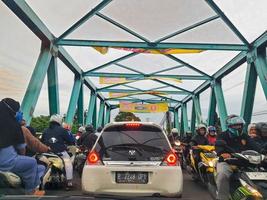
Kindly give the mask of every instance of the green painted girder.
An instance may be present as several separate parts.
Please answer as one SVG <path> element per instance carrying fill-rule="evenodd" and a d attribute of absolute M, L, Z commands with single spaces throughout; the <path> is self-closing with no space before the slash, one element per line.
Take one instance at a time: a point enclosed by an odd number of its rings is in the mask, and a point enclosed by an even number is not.
<path fill-rule="evenodd" d="M 97 110 L 97 99 L 93 110 L 93 111 L 92 125 L 93 125 L 96 130 L 97 127 L 97 113 L 98 115 Z"/>
<path fill-rule="evenodd" d="M 86 125 L 91 124 L 92 124 L 93 121 L 94 109 L 96 106 L 96 101 L 97 97 L 96 93 L 95 93 L 91 91 L 91 93 L 88 107 L 87 111 L 87 115 L 85 123 Z"/>
<path fill-rule="evenodd" d="M 111 110 L 110 107 L 107 107 L 106 112 L 105 118 L 104 125 L 108 124 L 110 121 L 110 114 Z"/>
<path fill-rule="evenodd" d="M 249 42 L 246 39 L 241 33 L 233 24 L 224 13 L 217 5 L 213 0 L 206 0 L 206 1 L 209 5 L 220 17 L 228 26 L 243 43 L 247 46 L 249 46 Z"/>
<path fill-rule="evenodd" d="M 68 46 L 80 46 L 101 47 L 112 47 L 133 48 L 154 49 L 186 49 L 211 50 L 216 50 L 237 51 L 247 51 L 248 49 L 249 48 L 245 45 L 241 44 L 218 44 L 196 43 L 165 43 L 167 42 L 161 43 L 156 43 L 152 42 L 148 43 L 144 42 L 118 41 L 112 41 L 92 40 L 88 40 L 68 39 L 62 39 L 56 43 L 57 45 Z"/>
<path fill-rule="evenodd" d="M 132 78 L 133 80 L 137 79 L 139 80 L 143 80 L 149 78 L 154 78 L 152 77 L 159 78 L 169 78 L 187 80 L 210 80 L 210 78 L 206 76 L 194 75 L 174 75 L 156 74 L 152 75 L 148 74 L 139 74 L 121 73 L 117 73 L 99 72 L 88 72 L 90 73 L 86 73 L 86 76 L 93 77 L 103 77 L 128 78 Z"/>
<path fill-rule="evenodd" d="M 263 34 L 254 41 L 253 41 L 251 46 L 254 48 L 254 49 L 263 47 L 267 45 L 267 32 L 266 30 L 264 34 Z"/>
<path fill-rule="evenodd" d="M 21 110 L 23 111 L 24 115 L 24 119 L 26 120 L 27 124 L 30 124 L 35 108 L 45 77 L 51 61 L 52 55 L 49 48 L 46 48 L 43 46 L 40 53 L 36 64 L 29 83 L 24 97 L 21 106 Z"/>
<path fill-rule="evenodd" d="M 213 87 L 212 89 L 211 87 L 210 96 L 209 108 L 208 113 L 208 125 L 211 126 L 215 126 L 216 109 L 216 99 L 214 91 Z"/>
<path fill-rule="evenodd" d="M 201 122 L 203 121 L 202 118 L 201 109 L 200 105 L 199 96 L 195 95 L 193 95 L 193 102 L 195 111 L 196 119 L 197 124 L 203 123 Z"/>
<path fill-rule="evenodd" d="M 179 134 L 180 133 L 179 120 L 178 110 L 175 110 L 174 108 L 174 127 L 178 129 Z"/>
<path fill-rule="evenodd" d="M 149 74 L 152 75 L 153 75 L 165 72 L 169 72 L 169 71 L 183 67 L 185 66 L 183 65 L 178 65 L 176 66 L 164 69 L 151 73 Z"/>
<path fill-rule="evenodd" d="M 203 75 L 204 76 L 209 77 L 211 80 L 211 76 L 204 72 L 191 65 L 176 57 L 172 55 L 164 55 L 167 57 L 179 63 L 180 63 L 196 72 Z"/>
<path fill-rule="evenodd" d="M 227 75 L 236 69 L 245 62 L 246 62 L 247 54 L 244 50 L 243 52 L 241 52 L 225 65 L 215 73 L 211 76 L 213 77 L 218 80 L 219 80 Z M 211 84 L 211 81 L 207 80 L 193 91 L 194 94 L 199 94 L 209 88 Z M 185 103 L 191 100 L 193 96 L 189 95 L 182 100 Z M 180 106 L 178 105 L 175 107 L 177 108 Z"/>
<path fill-rule="evenodd" d="M 195 134 L 196 118 L 195 107 L 193 101 L 192 103 L 192 107 L 191 118 L 191 122 L 190 129 L 192 132 L 192 134 Z"/>
<path fill-rule="evenodd" d="M 135 69 L 133 69 L 127 66 L 123 65 L 119 63 L 114 63 L 114 65 L 116 65 L 120 67 L 128 70 L 134 72 L 138 74 L 144 74 L 140 71 Z"/>
<path fill-rule="evenodd" d="M 136 90 L 131 89 L 127 90 L 129 89 L 101 89 L 103 90 L 99 89 L 96 91 L 101 92 L 105 92 L 120 93 L 134 93 L 141 92 L 141 90 L 137 89 L 139 90 L 135 89 Z M 161 91 L 156 90 L 152 89 L 154 90 L 145 90 L 144 93 L 147 92 L 159 92 L 171 94 L 179 94 L 184 95 L 188 94 L 187 92 L 183 91 L 175 91 L 163 90 L 159 90 Z"/>
<path fill-rule="evenodd" d="M 254 52 L 255 59 L 254 63 L 255 63 L 256 70 L 260 81 L 265 95 L 266 100 L 267 98 L 267 83 L 266 79 L 267 75 L 267 70 L 266 53 L 266 49 L 264 48 L 260 50 L 262 51 L 256 52 Z"/>
<path fill-rule="evenodd" d="M 221 82 L 215 81 L 212 84 L 212 86 L 214 89 L 216 100 L 218 108 L 220 119 L 222 130 L 222 131 L 226 131 L 227 130 L 226 121 L 228 115 L 227 112 L 226 106 L 222 89 L 221 84 Z"/>
<path fill-rule="evenodd" d="M 120 101 L 135 102 L 140 102 L 155 103 L 164 103 L 162 102 L 171 103 L 177 103 L 176 101 L 168 100 L 163 100 L 165 101 L 159 100 L 146 100 L 142 99 L 130 98 L 129 99 L 125 98 L 109 99 L 107 97 L 106 101 Z"/>
<path fill-rule="evenodd" d="M 185 104 L 183 104 L 182 107 L 183 123 L 183 128 L 184 132 L 188 131 L 189 130 L 188 123 L 187 109 L 187 105 Z"/>
<path fill-rule="evenodd" d="M 56 57 L 52 57 L 51 59 L 47 73 L 48 89 L 49 108 L 49 110 L 50 116 L 54 114 L 58 114 L 60 113 L 59 98 L 58 79 L 58 72 L 57 61 Z"/>
<path fill-rule="evenodd" d="M 102 126 L 102 121 L 103 123 L 104 116 L 105 102 L 103 101 L 101 101 L 100 104 L 99 112 L 97 126 L 98 127 Z"/>
<path fill-rule="evenodd" d="M 75 30 L 80 26 L 86 22 L 86 21 L 92 17 L 98 12 L 110 3 L 113 0 L 104 0 L 101 2 L 94 8 L 80 19 L 68 29 L 61 35 L 58 37 L 56 41 L 58 41 L 62 39 L 63 38 L 64 38 Z"/>
<path fill-rule="evenodd" d="M 154 79 L 152 80 L 163 84 L 177 89 L 183 91 L 188 92 L 186 93 L 192 94 L 192 92 L 183 88 L 176 86 L 161 80 L 157 79 Z"/>
<path fill-rule="evenodd" d="M 255 96 L 256 87 L 257 83 L 257 73 L 253 61 L 252 63 L 248 63 L 246 74 L 244 89 L 241 109 L 241 115 L 244 119 L 246 123 L 246 127 L 247 127 L 249 123 L 250 125 L 254 102 Z M 243 130 L 247 130 L 246 128 Z"/>
<path fill-rule="evenodd" d="M 78 124 L 83 125 L 84 125 L 84 96 L 83 83 L 80 88 L 80 91 L 78 101 L 77 109 L 78 113 L 77 112 L 78 118 Z"/>
<path fill-rule="evenodd" d="M 99 70 L 104 68 L 110 65 L 124 60 L 134 56 L 138 54 L 138 53 L 133 52 L 133 53 L 128 54 L 113 60 L 102 65 L 87 71 L 83 73 L 83 76 L 88 76 L 86 75 L 91 73 L 91 72 Z"/>
<path fill-rule="evenodd" d="M 40 39 L 44 42 L 46 43 L 49 42 L 54 39 L 54 36 L 31 8 L 24 0 L 3 0 L 3 3 L 9 7 L 9 9 L 13 11 L 17 17 L 21 19 L 26 26 Z"/>
<path fill-rule="evenodd" d="M 107 21 L 123 30 L 136 37 L 144 41 L 145 42 L 149 42 L 147 43 L 151 42 L 146 38 L 135 32 L 131 30 L 125 26 L 110 18 L 105 15 L 98 12 L 99 13 L 96 13 L 97 16 Z"/>
<path fill-rule="evenodd" d="M 74 118 L 77 105 L 80 92 L 80 89 L 82 85 L 82 79 L 79 77 L 75 76 L 75 78 L 73 86 L 72 93 L 70 99 L 69 104 L 65 121 L 69 124 L 72 124 Z"/>
<path fill-rule="evenodd" d="M 161 39 L 154 41 L 158 43 L 171 38 L 180 34 L 186 32 L 202 25 L 217 19 L 220 17 L 217 15 L 210 17 L 206 19 L 196 23 L 183 29 L 179 30 L 164 37 L 160 38 Z"/>

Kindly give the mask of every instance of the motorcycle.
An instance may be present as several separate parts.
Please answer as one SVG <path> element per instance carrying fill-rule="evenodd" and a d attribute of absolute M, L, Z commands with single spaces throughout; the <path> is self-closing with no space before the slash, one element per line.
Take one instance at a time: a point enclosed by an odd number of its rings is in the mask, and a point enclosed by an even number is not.
<path fill-rule="evenodd" d="M 203 185 L 208 187 L 209 188 L 210 188 L 210 184 L 214 184 L 214 171 L 217 160 L 218 160 L 217 155 L 215 151 L 215 147 L 214 146 L 206 145 L 197 145 L 190 149 L 189 154 L 190 163 L 189 167 L 189 171 L 192 175 L 192 177 L 194 181 L 198 181 L 200 180 Z M 200 154 L 197 158 L 196 154 Z"/>
<path fill-rule="evenodd" d="M 76 155 L 73 166 L 74 168 L 78 173 L 80 177 L 81 177 L 84 165 L 86 161 L 88 153 L 88 149 L 82 146 L 79 146 L 77 149 Z"/>
<path fill-rule="evenodd" d="M 230 195 L 232 200 L 236 200 L 255 199 L 260 200 L 267 199 L 267 174 L 266 167 L 267 165 L 266 156 L 257 152 L 253 150 L 247 150 L 240 153 L 236 153 L 231 149 L 231 158 L 223 160 L 230 165 L 234 173 L 233 174 L 230 181 Z M 215 199 L 217 191 L 215 181 L 213 186 L 215 189 L 212 195 Z M 216 169 L 214 172 L 214 178 L 216 175 Z M 230 149 L 232 148 L 227 148 Z"/>

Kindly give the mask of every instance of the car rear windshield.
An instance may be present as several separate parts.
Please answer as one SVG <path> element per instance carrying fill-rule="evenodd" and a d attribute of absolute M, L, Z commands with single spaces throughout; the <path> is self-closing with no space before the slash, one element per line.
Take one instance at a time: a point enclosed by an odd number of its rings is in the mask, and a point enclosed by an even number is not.
<path fill-rule="evenodd" d="M 100 154 L 103 160 L 107 160 L 116 161 L 114 160 L 123 161 L 130 161 L 128 160 L 137 161 L 161 161 L 166 154 L 166 153 L 170 151 L 170 147 L 164 134 L 161 129 L 155 126 L 151 125 L 139 125 L 129 126 L 125 124 L 123 125 L 117 125 L 111 126 L 105 129 L 99 139 L 97 144 L 96 149 Z"/>

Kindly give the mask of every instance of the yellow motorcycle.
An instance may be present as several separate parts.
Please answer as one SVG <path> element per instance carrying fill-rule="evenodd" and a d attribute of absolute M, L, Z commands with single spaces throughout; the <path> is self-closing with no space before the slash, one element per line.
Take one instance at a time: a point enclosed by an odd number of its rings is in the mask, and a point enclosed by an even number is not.
<path fill-rule="evenodd" d="M 214 178 L 215 166 L 218 159 L 217 160 L 217 155 L 215 151 L 215 147 L 214 146 L 206 145 L 196 145 L 198 146 L 193 146 L 190 150 L 189 156 L 190 158 L 190 164 L 189 169 L 192 175 L 193 180 L 196 181 L 201 181 L 202 184 L 208 187 L 209 187 L 210 184 L 214 185 Z"/>

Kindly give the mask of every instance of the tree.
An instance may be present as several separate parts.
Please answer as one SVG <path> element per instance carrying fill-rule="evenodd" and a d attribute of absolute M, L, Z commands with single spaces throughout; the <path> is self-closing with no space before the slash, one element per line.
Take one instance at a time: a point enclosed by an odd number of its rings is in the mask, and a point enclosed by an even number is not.
<path fill-rule="evenodd" d="M 43 132 L 47 127 L 48 129 L 49 123 L 50 116 L 49 118 L 49 116 L 45 116 L 41 115 L 42 116 L 34 117 L 33 116 L 30 126 L 34 128 L 36 128 L 34 129 L 38 132 Z"/>
<path fill-rule="evenodd" d="M 119 112 L 117 116 L 115 118 L 115 122 L 128 121 L 141 121 L 139 117 L 135 116 L 133 113 L 129 112 Z"/>

